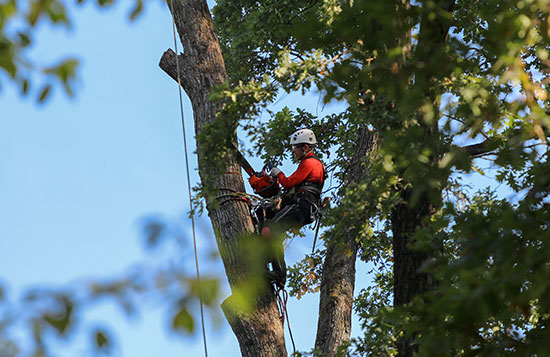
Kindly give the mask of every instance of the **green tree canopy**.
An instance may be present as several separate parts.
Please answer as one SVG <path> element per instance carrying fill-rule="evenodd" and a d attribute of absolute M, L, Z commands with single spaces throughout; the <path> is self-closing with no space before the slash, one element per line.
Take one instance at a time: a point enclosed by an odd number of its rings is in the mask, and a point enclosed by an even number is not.
<path fill-rule="evenodd" d="M 243 127 L 256 142 L 260 155 L 282 157 L 288 135 L 299 126 L 311 127 L 319 134 L 322 152 L 339 154 L 329 162 L 333 172 L 341 181 L 346 181 L 346 166 L 360 127 L 366 126 L 380 135 L 379 149 L 365 181 L 336 195 L 324 239 L 337 239 L 345 227 L 353 227 L 361 244 L 363 260 L 374 263 L 378 272 L 372 286 L 365 287 L 357 302 L 357 312 L 362 316 L 365 335 L 354 343 L 356 353 L 394 355 L 399 336 L 408 336 L 420 355 L 435 355 L 542 353 L 549 310 L 544 298 L 548 293 L 547 204 L 548 182 L 547 140 L 549 124 L 548 107 L 549 5 L 547 1 L 351 1 L 326 0 L 297 2 L 277 1 L 218 1 L 214 14 L 232 83 L 238 84 L 221 92 L 228 99 L 221 115 L 235 127 Z M 406 254 L 426 253 L 419 270 L 438 281 L 427 291 L 418 291 L 409 303 L 390 306 L 397 286 L 404 283 L 395 279 L 391 267 L 396 258 L 396 234 L 400 220 L 399 206 L 419 219 L 407 234 Z M 336 100 L 347 105 L 342 113 L 320 118 L 303 110 L 274 112 L 266 124 L 256 121 L 259 109 L 269 105 L 280 91 L 305 92 L 319 90 L 325 103 Z M 465 187 L 477 171 L 494 177 L 492 188 Z"/>

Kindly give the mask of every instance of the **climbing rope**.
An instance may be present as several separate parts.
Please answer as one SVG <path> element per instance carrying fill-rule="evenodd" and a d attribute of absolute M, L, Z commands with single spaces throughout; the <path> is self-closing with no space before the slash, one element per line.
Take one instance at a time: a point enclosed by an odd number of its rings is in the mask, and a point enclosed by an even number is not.
<path fill-rule="evenodd" d="M 313 244 L 311 255 L 313 255 L 315 251 L 316 243 L 316 242 L 318 235 L 320 227 L 321 219 L 321 215 L 319 215 L 319 216 L 316 223 L 315 228 L 315 232 Z"/>
<path fill-rule="evenodd" d="M 313 255 L 315 251 L 317 237 L 318 237 L 322 216 L 323 218 L 323 211 L 326 207 L 330 205 L 330 201 L 331 201 L 330 197 L 326 197 L 321 204 L 320 208 L 318 212 L 318 216 L 317 221 L 315 227 L 315 232 L 313 244 L 312 251 L 311 255 Z"/>
<path fill-rule="evenodd" d="M 246 193 L 247 192 L 241 192 L 228 188 L 221 187 L 219 191 L 228 191 L 232 193 L 226 194 L 222 194 L 214 197 L 217 201 L 218 199 L 220 207 L 226 203 L 233 201 L 239 201 L 244 202 L 250 206 L 251 201 L 257 201 L 262 200 L 262 197 Z"/>
<path fill-rule="evenodd" d="M 194 251 L 198 289 L 198 294 L 200 306 L 201 323 L 205 356 L 206 357 L 208 356 L 206 337 L 202 296 L 201 291 L 201 286 L 199 265 L 196 240 L 196 233 L 194 220 L 193 205 L 190 180 L 189 162 L 188 157 L 185 123 L 183 109 L 182 88 L 181 83 L 177 41 L 176 34 L 176 27 L 173 8 L 172 0 L 170 0 L 170 4 L 169 4 L 172 21 L 174 47 L 176 55 L 176 65 L 178 86 L 179 100 L 183 136 L 185 156 L 186 172 L 187 178 L 188 194 L 190 206 Z"/>
<path fill-rule="evenodd" d="M 293 348 L 293 354 L 296 354 L 296 349 L 295 344 L 292 333 L 289 319 L 287 309 L 287 303 L 289 294 L 285 288 L 275 285 L 275 291 L 278 307 L 279 307 L 280 315 L 279 317 L 284 327 L 285 316 L 286 318 L 287 324 Z"/>

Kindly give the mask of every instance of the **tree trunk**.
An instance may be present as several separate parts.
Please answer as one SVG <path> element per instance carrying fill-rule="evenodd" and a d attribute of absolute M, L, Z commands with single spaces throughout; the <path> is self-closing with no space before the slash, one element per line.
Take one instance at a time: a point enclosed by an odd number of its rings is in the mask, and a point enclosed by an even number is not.
<path fill-rule="evenodd" d="M 432 242 L 434 246 L 421 251 L 410 248 L 415 242 L 415 234 L 417 230 L 425 226 L 430 218 L 442 204 L 441 188 L 433 188 L 431 192 L 423 192 L 415 205 L 411 204 L 411 196 L 414 188 L 403 183 L 400 195 L 402 202 L 392 210 L 391 219 L 393 238 L 394 306 L 401 306 L 410 303 L 415 296 L 436 288 L 436 282 L 433 276 L 421 270 L 423 265 L 435 256 L 437 250 L 441 249 L 438 242 Z M 447 13 L 452 13 L 454 8 L 455 0 L 437 0 L 436 4 L 438 11 L 426 11 L 422 13 L 415 54 L 418 63 L 428 63 L 435 53 L 443 53 L 445 44 L 447 40 L 450 23 Z M 411 89 L 423 93 L 423 97 L 429 99 L 433 105 L 435 118 L 439 117 L 439 90 L 436 83 L 438 79 L 442 77 L 440 68 L 428 66 L 427 70 L 416 72 L 414 79 L 414 84 Z M 412 357 L 418 348 L 415 344 L 415 333 L 398 341 L 398 357 Z M 421 121 L 426 138 L 434 137 L 438 131 L 438 120 L 433 120 L 431 124 Z M 431 149 L 430 165 L 435 168 L 440 158 L 440 149 L 426 140 L 423 144 Z M 445 69 L 445 63 L 441 63 L 440 67 Z"/>
<path fill-rule="evenodd" d="M 179 57 L 171 50 L 166 51 L 160 61 L 160 67 L 176 81 L 178 77 L 178 67 L 182 86 L 192 102 L 196 137 L 200 133 L 204 125 L 215 120 L 219 106 L 209 100 L 209 93 L 214 86 L 221 84 L 226 80 L 225 66 L 206 0 L 172 0 L 172 11 L 184 51 Z M 222 305 L 226 316 L 239 342 L 243 356 L 286 356 L 283 326 L 279 318 L 279 313 L 274 294 L 266 285 L 265 291 L 255 298 L 255 308 L 251 311 L 240 310 L 238 305 L 230 304 L 231 296 Z M 211 202 L 207 202 L 207 209 L 215 231 L 218 246 L 230 285 L 233 292 L 251 276 L 251 268 L 243 257 L 243 242 L 254 234 L 254 228 L 247 204 L 239 200 L 229 200 L 220 205 L 215 205 Z M 222 195 L 231 192 L 245 192 L 241 171 L 234 158 L 230 158 L 228 167 L 224 175 L 213 175 L 199 164 L 199 172 L 202 182 L 213 182 Z M 200 143 L 197 143 L 199 156 L 200 160 Z"/>
<path fill-rule="evenodd" d="M 353 303 L 355 280 L 355 267 L 358 244 L 355 233 L 351 230 L 345 234 L 327 242 L 327 250 L 322 272 L 318 326 L 315 347 L 320 356 L 333 356 L 337 354 L 339 348 L 350 340 L 352 307 Z M 357 145 L 349 167 L 349 181 L 345 184 L 344 189 L 363 180 L 366 159 L 377 147 L 378 135 L 363 127 L 359 132 Z"/>
<path fill-rule="evenodd" d="M 406 190 L 402 192 L 402 197 L 405 203 L 399 205 L 393 209 L 391 217 L 393 240 L 393 246 L 394 296 L 394 306 L 401 306 L 410 303 L 415 296 L 435 288 L 435 281 L 432 276 L 421 271 L 421 267 L 426 261 L 432 257 L 434 252 L 430 251 L 420 251 L 411 249 L 410 245 L 414 243 L 414 234 L 418 228 L 422 227 L 424 220 L 429 218 L 434 212 L 434 208 L 429 202 L 427 198 L 422 198 L 420 203 L 414 207 L 409 206 L 410 190 Z M 398 356 L 407 357 L 411 357 L 416 352 L 417 347 L 414 343 L 414 336 L 398 340 Z"/>

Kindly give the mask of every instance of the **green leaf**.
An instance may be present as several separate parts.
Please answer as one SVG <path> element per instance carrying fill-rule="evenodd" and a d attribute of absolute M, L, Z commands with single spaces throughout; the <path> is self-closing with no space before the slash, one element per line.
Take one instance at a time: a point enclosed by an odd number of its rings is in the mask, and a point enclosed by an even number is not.
<path fill-rule="evenodd" d="M 69 20 L 66 13 L 66 10 L 63 4 L 57 1 L 51 1 L 47 9 L 47 12 L 50 19 L 53 23 L 62 23 L 66 25 L 70 24 L 69 23 Z"/>
<path fill-rule="evenodd" d="M 19 46 L 24 47 L 25 47 L 31 44 L 31 40 L 28 34 L 29 33 L 20 32 L 19 34 L 18 32 L 19 42 Z"/>
<path fill-rule="evenodd" d="M 94 338 L 95 344 L 99 350 L 108 350 L 111 346 L 110 338 L 109 338 L 107 333 L 104 331 L 100 330 L 96 330 L 94 333 Z"/>
<path fill-rule="evenodd" d="M 53 327 L 62 335 L 66 332 L 67 328 L 69 325 L 69 318 L 65 316 L 60 318 L 53 315 L 44 315 L 44 320 Z"/>
<path fill-rule="evenodd" d="M 208 305 L 213 303 L 218 295 L 219 291 L 219 282 L 215 279 L 201 279 L 200 284 L 196 280 L 192 282 L 191 286 L 191 290 L 194 295 L 199 296 L 202 302 Z"/>
<path fill-rule="evenodd" d="M 2 15 L 0 18 L 0 29 L 2 26 L 2 22 L 4 21 L 15 14 L 17 9 L 15 0 L 11 0 L 6 2 L 2 4 L 0 4 L 0 12 Z"/>
<path fill-rule="evenodd" d="M 141 0 L 136 0 L 135 5 L 130 14 L 130 20 L 133 21 L 142 13 L 143 9 L 143 1 Z"/>
<path fill-rule="evenodd" d="M 182 307 L 180 311 L 174 316 L 173 321 L 173 326 L 174 330 L 179 331 L 183 330 L 184 331 L 190 333 L 194 330 L 194 321 L 191 315 L 188 310 L 184 307 Z"/>
<path fill-rule="evenodd" d="M 60 310 L 52 313 L 44 314 L 43 319 L 51 326 L 61 335 L 65 335 L 72 321 L 73 311 L 73 303 L 68 296 L 64 295 L 56 296 L 57 303 L 61 305 L 59 306 Z"/>
<path fill-rule="evenodd" d="M 22 94 L 24 95 L 28 94 L 29 87 L 29 83 L 28 79 L 24 79 L 21 86 Z"/>
<path fill-rule="evenodd" d="M 45 68 L 43 71 L 45 74 L 52 75 L 61 82 L 65 91 L 69 96 L 73 96 L 73 84 L 76 77 L 76 71 L 78 67 L 79 61 L 74 58 L 70 58 L 63 61 L 59 64 L 54 66 Z"/>
<path fill-rule="evenodd" d="M 51 90 L 51 86 L 52 85 L 48 84 L 44 86 L 40 92 L 38 99 L 39 103 L 44 103 L 47 98 L 49 97 Z"/>
<path fill-rule="evenodd" d="M 31 28 L 35 26 L 43 10 L 42 7 L 41 2 L 37 1 L 33 2 L 27 15 L 27 20 L 31 26 Z"/>
<path fill-rule="evenodd" d="M 113 0 L 97 0 L 98 5 L 103 6 L 108 6 L 112 4 L 113 2 Z"/>
<path fill-rule="evenodd" d="M 3 68 L 9 75 L 12 79 L 16 77 L 17 71 L 17 67 L 14 61 L 14 57 L 10 47 L 4 46 L 0 38 L 0 68 Z"/>
<path fill-rule="evenodd" d="M 74 78 L 76 74 L 76 70 L 78 66 L 79 62 L 77 59 L 72 58 L 64 61 L 58 66 L 55 72 L 56 75 L 65 83 L 69 80 Z"/>

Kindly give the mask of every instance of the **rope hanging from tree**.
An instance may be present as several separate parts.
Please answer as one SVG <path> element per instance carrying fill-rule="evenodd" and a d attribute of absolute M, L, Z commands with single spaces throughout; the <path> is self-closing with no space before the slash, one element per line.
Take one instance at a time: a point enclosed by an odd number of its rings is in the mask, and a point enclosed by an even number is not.
<path fill-rule="evenodd" d="M 182 91 L 181 83 L 177 41 L 176 34 L 176 27 L 172 3 L 172 0 L 170 0 L 169 6 L 172 19 L 173 36 L 175 53 L 176 53 L 176 65 L 178 85 L 179 102 L 181 118 L 184 147 L 188 192 L 190 207 L 190 211 L 193 212 L 193 205 L 190 180 L 189 165 L 187 145 L 185 124 L 183 108 Z M 205 327 L 202 296 L 201 291 L 201 286 L 199 265 L 196 240 L 196 233 L 194 219 L 194 215 L 192 212 L 191 216 L 192 230 L 195 260 L 197 281 L 198 285 L 198 295 L 200 303 L 200 307 L 201 323 L 205 356 L 206 357 L 208 356 Z"/>
<path fill-rule="evenodd" d="M 291 329 L 290 322 L 287 309 L 287 303 L 289 295 L 287 291 L 284 287 L 275 286 L 275 292 L 276 298 L 280 313 L 280 319 L 284 329 L 284 322 L 286 317 L 289 334 L 292 343 L 293 349 L 294 354 L 296 354 L 296 348 L 293 336 Z"/>

